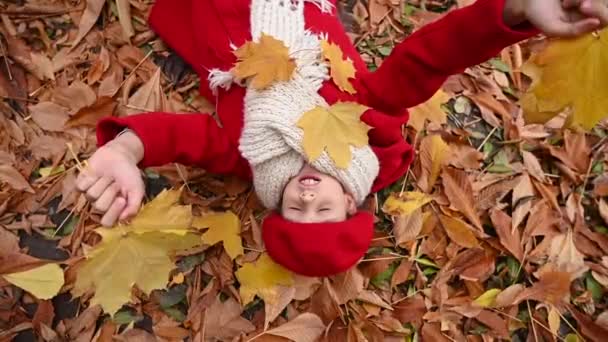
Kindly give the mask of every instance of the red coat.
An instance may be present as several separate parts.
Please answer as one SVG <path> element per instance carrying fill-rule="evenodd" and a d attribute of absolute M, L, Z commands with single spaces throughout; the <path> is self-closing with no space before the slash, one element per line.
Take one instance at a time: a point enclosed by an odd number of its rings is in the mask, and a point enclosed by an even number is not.
<path fill-rule="evenodd" d="M 306 28 L 317 33 L 327 33 L 330 41 L 338 44 L 346 56 L 354 62 L 357 72 L 353 85 L 358 92 L 354 95 L 341 92 L 331 80 L 324 83 L 319 92 L 330 105 L 338 101 L 355 101 L 373 108 L 364 113 L 360 118 L 372 128 L 369 132 L 369 142 L 380 162 L 380 172 L 372 188 L 374 192 L 387 186 L 400 178 L 407 170 L 413 158 L 413 148 L 403 139 L 402 128 L 409 116 L 407 109 L 423 102 L 432 96 L 450 75 L 461 72 L 466 68 L 483 62 L 499 53 L 503 48 L 531 36 L 537 32 L 533 29 L 515 30 L 508 28 L 503 21 L 504 0 L 479 0 L 474 5 L 450 13 L 441 19 L 420 29 L 394 48 L 392 53 L 375 72 L 370 72 L 346 34 L 336 15 L 324 14 L 314 5 L 307 3 L 305 7 Z M 238 143 L 243 125 L 243 104 L 245 89 L 234 84 L 228 92 L 220 89 L 218 97 L 212 95 L 207 82 L 208 70 L 215 68 L 228 71 L 236 61 L 230 45 L 239 47 L 250 39 L 250 0 L 157 0 L 149 20 L 150 24 L 160 37 L 191 65 L 201 77 L 200 93 L 216 106 L 222 129 L 210 115 L 153 113 L 117 118 L 103 119 L 98 126 L 98 143 L 103 146 L 125 127 L 132 129 L 143 141 L 145 153 L 141 166 L 155 166 L 173 162 L 199 166 L 216 174 L 233 174 L 250 180 L 251 172 L 248 162 L 239 154 Z"/>

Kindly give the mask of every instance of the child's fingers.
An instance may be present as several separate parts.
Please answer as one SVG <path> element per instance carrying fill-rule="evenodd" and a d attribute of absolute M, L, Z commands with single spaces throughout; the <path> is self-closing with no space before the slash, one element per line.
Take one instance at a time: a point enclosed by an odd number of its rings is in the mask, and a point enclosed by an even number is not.
<path fill-rule="evenodd" d="M 120 214 L 126 206 L 126 200 L 122 197 L 117 197 L 112 203 L 108 210 L 103 216 L 101 220 L 101 225 L 108 227 L 112 227 L 117 221 Z"/>
<path fill-rule="evenodd" d="M 79 191 L 84 192 L 86 191 L 99 180 L 100 177 L 98 176 L 90 170 L 88 169 L 85 170 L 79 174 L 76 180 L 76 187 Z"/>
<path fill-rule="evenodd" d="M 603 25 L 608 25 L 608 7 L 604 1 L 590 0 L 584 0 L 580 6 L 580 11 L 585 15 L 591 18 L 596 18 L 600 20 Z"/>
<path fill-rule="evenodd" d="M 114 202 L 119 191 L 119 186 L 115 183 L 111 183 L 113 184 L 109 185 L 93 205 L 94 209 L 95 209 L 101 212 L 106 212 Z"/>
<path fill-rule="evenodd" d="M 575 37 L 587 33 L 591 32 L 597 29 L 600 25 L 600 21 L 595 18 L 587 18 L 574 22 L 556 22 L 543 28 L 541 28 L 547 35 L 559 37 Z"/>
<path fill-rule="evenodd" d="M 128 192 L 127 197 L 127 204 L 120 216 L 120 220 L 126 219 L 135 215 L 136 215 L 140 208 L 141 203 L 143 199 L 144 193 L 144 189 L 135 189 L 137 190 L 132 190 Z"/>
<path fill-rule="evenodd" d="M 562 7 L 566 9 L 570 9 L 574 8 L 579 7 L 579 6 L 583 0 L 562 0 Z"/>
<path fill-rule="evenodd" d="M 113 183 L 113 179 L 109 177 L 104 176 L 97 180 L 86 192 L 86 196 L 87 196 L 89 200 L 96 200 L 101 196 L 108 186 Z"/>

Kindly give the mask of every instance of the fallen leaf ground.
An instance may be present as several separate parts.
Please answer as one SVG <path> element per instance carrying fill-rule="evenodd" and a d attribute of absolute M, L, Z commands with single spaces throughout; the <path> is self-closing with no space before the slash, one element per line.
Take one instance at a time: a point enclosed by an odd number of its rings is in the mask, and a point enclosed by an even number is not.
<path fill-rule="evenodd" d="M 436 98 L 412 111 L 413 120 L 403 136 L 418 147 L 418 156 L 411 171 L 392 188 L 379 193 L 369 206 L 377 212 L 378 224 L 372 249 L 354 270 L 329 279 L 289 278 L 264 261 L 259 225 L 263 215 L 248 184 L 179 165 L 170 165 L 145 171 L 148 199 L 154 198 L 163 188 L 185 186 L 181 202 L 192 205 L 194 213 L 231 211 L 239 217 L 244 255 L 232 260 L 241 247 L 231 238 L 229 255 L 221 244 L 206 246 L 179 256 L 168 289 L 146 295 L 134 288 L 131 302 L 111 317 L 89 303 L 90 296 L 70 297 L 84 254 L 101 241 L 95 231 L 99 217 L 73 188 L 79 166 L 95 149 L 94 123 L 101 117 L 157 110 L 177 112 L 213 112 L 213 106 L 197 95 L 198 82 L 193 72 L 150 31 L 145 22 L 150 8 L 149 1 L 33 1 L 12 0 L 0 2 L 0 240 L 0 341 L 155 341 L 214 341 L 276 341 L 288 338 L 298 341 L 493 341 L 604 341 L 608 335 L 607 295 L 608 281 L 608 177 L 606 170 L 606 125 L 600 125 L 588 133 L 562 129 L 565 120 L 560 116 L 543 125 L 526 125 L 516 100 L 530 83 L 519 71 L 523 60 L 545 43 L 538 39 L 508 48 L 498 57 L 450 78 Z M 468 1 L 419 0 L 341 2 L 341 18 L 369 66 L 374 69 L 407 34 Z M 60 262 L 66 280 L 61 293 L 50 300 L 38 300 L 1 276 L 44 263 L 40 259 Z M 208 222 L 200 225 L 211 225 L 205 241 L 228 241 Z M 268 275 L 252 282 L 254 272 Z M 244 291 L 249 303 L 241 305 Z M 395 208 L 395 199 L 406 201 Z"/>

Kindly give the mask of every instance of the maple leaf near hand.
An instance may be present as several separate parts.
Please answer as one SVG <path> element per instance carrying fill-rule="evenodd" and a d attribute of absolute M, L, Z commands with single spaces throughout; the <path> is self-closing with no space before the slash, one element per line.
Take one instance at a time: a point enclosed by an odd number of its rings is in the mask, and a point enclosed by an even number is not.
<path fill-rule="evenodd" d="M 231 212 L 227 212 L 225 213 L 209 213 L 202 217 L 197 217 L 194 219 L 193 226 L 200 229 L 209 228 L 202 236 L 202 241 L 210 245 L 213 245 L 221 241 L 227 253 L 233 261 L 238 256 L 244 253 L 242 242 L 240 235 L 241 222 L 237 216 Z"/>
<path fill-rule="evenodd" d="M 345 91 L 351 94 L 355 94 L 356 91 L 351 83 L 350 84 L 349 78 L 354 78 L 356 71 L 353 62 L 349 59 L 344 60 L 343 53 L 339 46 L 336 44 L 330 43 L 326 40 L 322 40 L 321 45 L 323 55 L 330 63 L 330 74 L 335 84 L 343 91 Z"/>
<path fill-rule="evenodd" d="M 289 50 L 282 41 L 276 39 L 268 35 L 262 34 L 259 43 L 248 42 L 233 52 L 239 60 L 231 71 L 234 76 L 240 79 L 251 79 L 250 85 L 255 89 L 259 90 L 264 89 L 278 81 L 286 81 L 290 80 L 296 67 L 296 63 L 289 55 Z"/>
<path fill-rule="evenodd" d="M 522 98 L 521 102 L 526 115 L 526 120 L 530 122 L 543 122 L 547 121 L 564 110 L 571 109 L 572 113 L 569 119 L 572 124 L 579 125 L 586 129 L 590 129 L 602 119 L 608 116 L 608 77 L 604 77 L 608 72 L 608 28 L 596 34 L 589 34 L 576 39 L 554 41 L 543 51 L 531 58 L 524 67 L 524 71 L 532 77 L 534 81 L 532 87 Z"/>
<path fill-rule="evenodd" d="M 337 167 L 345 169 L 348 168 L 352 158 L 351 146 L 358 147 L 362 147 L 368 145 L 368 137 L 367 133 L 370 127 L 361 121 L 360 116 L 369 108 L 352 102 L 339 102 L 328 108 L 318 106 L 303 114 L 297 124 L 304 131 L 303 142 L 303 148 L 310 162 L 314 161 L 320 157 L 325 149 L 329 156 L 335 163 Z"/>
<path fill-rule="evenodd" d="M 101 228 L 95 231 L 102 236 L 102 241 L 87 253 L 85 261 L 78 271 L 72 294 L 79 297 L 89 290 L 94 288 L 95 294 L 91 300 L 91 307 L 99 303 L 106 313 L 113 314 L 131 300 L 131 289 L 134 284 L 147 294 L 156 289 L 164 288 L 168 282 L 169 272 L 176 267 L 169 257 L 174 251 L 187 249 L 201 244 L 200 236 L 190 232 L 192 217 L 190 206 L 180 206 L 175 204 L 180 196 L 180 191 L 173 190 L 163 192 L 143 208 L 131 224 L 110 229 Z"/>

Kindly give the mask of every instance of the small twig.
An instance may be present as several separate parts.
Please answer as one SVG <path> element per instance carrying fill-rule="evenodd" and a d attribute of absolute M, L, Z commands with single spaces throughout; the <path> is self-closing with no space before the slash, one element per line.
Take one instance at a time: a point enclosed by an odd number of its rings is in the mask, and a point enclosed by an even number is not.
<path fill-rule="evenodd" d="M 566 318 L 558 311 L 558 313 L 560 317 L 569 328 L 576 334 L 579 339 L 584 342 L 585 340 L 582 335 L 578 332 L 576 328 L 575 329 Z M 570 311 L 569 308 L 568 310 Z"/>
<path fill-rule="evenodd" d="M 126 78 L 121 83 L 114 93 L 110 96 L 113 98 L 124 85 L 135 73 L 142 64 L 150 57 L 154 50 L 150 50 L 142 60 L 137 64 Z"/>
<path fill-rule="evenodd" d="M 529 315 L 532 320 L 531 324 L 534 336 L 534 341 L 537 342 L 538 342 L 538 338 L 535 326 L 535 324 L 532 313 L 529 301 L 527 300 L 526 302 L 528 310 Z"/>
<path fill-rule="evenodd" d="M 252 248 L 247 247 L 243 247 L 243 249 L 247 251 L 251 251 L 260 253 L 264 253 L 264 251 L 262 250 L 260 250 Z"/>
<path fill-rule="evenodd" d="M 392 257 L 386 257 L 376 258 L 364 259 L 359 262 L 359 263 L 376 261 L 391 260 L 397 260 L 407 258 L 409 258 L 409 256 L 396 256 Z"/>
<path fill-rule="evenodd" d="M 73 148 L 72 144 L 68 142 L 67 144 L 66 142 L 67 147 L 73 158 L 76 162 L 77 164 L 77 168 L 81 173 L 85 169 L 87 162 L 85 161 L 84 163 L 80 161 L 78 157 Z"/>
<path fill-rule="evenodd" d="M 52 237 L 54 238 L 57 234 L 63 227 L 70 218 L 71 218 L 75 211 L 76 207 L 75 205 L 66 217 L 61 223 L 55 231 L 53 232 Z"/>
<path fill-rule="evenodd" d="M 550 329 L 550 328 L 544 325 L 544 324 L 533 317 L 531 317 L 531 320 L 537 324 L 559 340 L 564 341 L 566 340 L 564 339 L 558 335 L 553 334 Z M 514 316 L 513 316 L 501 311 L 494 308 L 488 308 L 491 310 L 497 313 L 506 317 L 514 320 L 521 323 L 525 323 L 522 320 Z"/>
<path fill-rule="evenodd" d="M 32 103 L 38 103 L 38 101 L 34 99 L 30 99 L 26 98 L 16 97 L 0 95 L 1 100 L 2 99 L 6 99 L 10 100 L 27 102 Z"/>
<path fill-rule="evenodd" d="M 399 299 L 391 303 L 391 306 L 393 306 L 401 302 L 413 297 L 414 296 L 423 291 L 421 290 L 416 290 L 415 292 L 410 295 L 407 296 Z"/>
<path fill-rule="evenodd" d="M 8 54 L 4 46 L 2 39 L 0 39 L 0 53 L 2 53 L 7 71 L 10 82 L 11 80 L 12 82 L 13 78 L 11 71 L 10 65 L 8 61 Z"/>
<path fill-rule="evenodd" d="M 497 131 L 498 127 L 493 127 L 493 128 L 489 133 L 484 140 L 479 146 L 477 149 L 477 151 L 481 151 L 482 150 L 484 145 L 486 144 L 496 131 Z"/>

